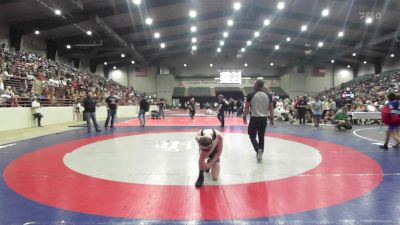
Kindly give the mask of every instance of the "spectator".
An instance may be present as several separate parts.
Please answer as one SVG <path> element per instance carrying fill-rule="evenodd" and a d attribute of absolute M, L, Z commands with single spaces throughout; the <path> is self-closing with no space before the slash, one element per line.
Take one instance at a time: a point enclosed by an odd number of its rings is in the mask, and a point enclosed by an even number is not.
<path fill-rule="evenodd" d="M 81 109 L 82 107 L 79 101 L 79 99 L 74 101 L 72 109 L 73 109 L 73 122 L 78 122 L 80 115 Z"/>
<path fill-rule="evenodd" d="M 140 101 L 139 106 L 140 107 L 138 117 L 140 121 L 141 126 L 144 127 L 146 122 L 146 115 L 145 115 L 149 110 L 149 103 L 146 101 L 145 96 L 143 96 Z"/>
<path fill-rule="evenodd" d="M 159 103 L 158 101 L 158 105 L 159 117 L 162 118 L 160 117 L 164 118 L 164 112 L 165 104 L 164 99 L 160 99 Z"/>
<path fill-rule="evenodd" d="M 34 97 L 34 99 L 31 105 L 33 115 L 34 119 L 37 119 L 38 127 L 42 127 L 41 122 L 41 120 L 43 116 L 40 112 L 41 107 L 40 103 L 37 99 L 37 97 Z"/>
<path fill-rule="evenodd" d="M 194 119 L 194 117 L 196 110 L 196 106 L 195 99 L 193 98 L 191 98 L 188 105 L 189 109 L 189 112 L 191 119 Z"/>
<path fill-rule="evenodd" d="M 303 124 L 304 125 L 306 121 L 305 116 L 306 116 L 307 108 L 307 98 L 308 97 L 304 96 L 298 101 L 297 106 L 299 120 L 299 124 Z"/>
<path fill-rule="evenodd" d="M 347 111 L 348 113 L 348 109 L 345 105 L 340 111 L 338 111 L 332 119 L 332 124 L 335 124 L 337 129 L 341 130 L 341 128 L 350 129 L 352 129 L 352 124 L 351 126 L 350 121 L 348 118 Z"/>
<path fill-rule="evenodd" d="M 228 104 L 227 103 L 222 94 L 221 93 L 218 97 L 218 102 L 217 109 L 218 113 L 217 117 L 218 119 L 221 123 L 221 127 L 224 127 L 224 121 L 225 111 L 227 107 Z"/>
<path fill-rule="evenodd" d="M 91 133 L 91 124 L 90 119 L 92 120 L 95 128 L 96 132 L 101 132 L 101 131 L 98 126 L 95 112 L 96 112 L 96 108 L 97 102 L 93 99 L 93 95 L 92 92 L 88 92 L 86 97 L 83 102 L 84 112 L 84 117 L 86 121 L 87 125 L 88 133 Z"/>
<path fill-rule="evenodd" d="M 114 122 L 115 116 L 117 112 L 118 103 L 118 99 L 115 95 L 114 91 L 111 91 L 110 96 L 107 97 L 105 101 L 106 102 L 107 112 L 107 118 L 105 122 L 105 128 L 107 128 L 111 116 L 111 119 L 110 128 L 114 128 Z"/>
<path fill-rule="evenodd" d="M 315 127 L 319 127 L 320 121 L 321 119 L 322 103 L 319 98 L 320 97 L 315 97 L 315 101 L 312 102 L 311 105 L 313 116 L 314 121 L 314 125 Z"/>

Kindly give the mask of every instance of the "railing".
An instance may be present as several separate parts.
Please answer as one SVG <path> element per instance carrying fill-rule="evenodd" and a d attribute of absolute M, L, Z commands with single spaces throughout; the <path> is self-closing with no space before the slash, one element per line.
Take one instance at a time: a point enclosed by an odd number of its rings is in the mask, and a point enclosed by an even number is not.
<path fill-rule="evenodd" d="M 32 102 L 32 98 L 20 98 L 20 97 L 15 100 L 11 98 L 3 98 L 0 102 L 0 107 L 31 107 Z M 74 100 L 70 99 L 56 99 L 52 100 L 48 99 L 40 99 L 39 101 L 42 107 L 53 107 L 68 106 L 72 106 Z"/>

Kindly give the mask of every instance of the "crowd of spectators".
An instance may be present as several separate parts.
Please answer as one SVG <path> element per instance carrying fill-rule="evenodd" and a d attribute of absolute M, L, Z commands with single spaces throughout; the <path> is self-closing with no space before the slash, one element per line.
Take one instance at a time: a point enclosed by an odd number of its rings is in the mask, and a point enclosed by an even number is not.
<path fill-rule="evenodd" d="M 334 99 L 338 102 L 340 106 L 345 104 L 349 107 L 349 111 L 370 111 L 374 109 L 367 109 L 368 105 L 373 105 L 378 112 L 384 105 L 387 100 L 387 96 L 389 92 L 397 93 L 399 92 L 400 78 L 400 70 L 395 70 L 391 71 L 384 72 L 380 74 L 371 74 L 358 77 L 350 81 L 339 86 L 325 91 L 319 95 L 323 98 L 330 98 Z"/>
<path fill-rule="evenodd" d="M 387 71 L 380 74 L 372 74 L 361 76 L 339 86 L 327 90 L 320 93 L 315 97 L 321 101 L 322 109 L 322 118 L 324 122 L 330 121 L 337 112 L 342 110 L 345 106 L 348 112 L 380 112 L 384 106 L 388 101 L 386 96 L 390 93 L 398 94 L 400 86 L 400 70 L 394 70 L 392 71 Z M 287 121 L 291 121 L 293 123 L 298 119 L 305 117 L 306 122 L 311 123 L 313 116 L 313 110 L 316 100 L 308 96 L 298 96 L 293 99 L 276 99 L 275 115 Z M 379 121 L 373 120 L 368 122 L 381 122 Z M 351 121 L 357 123 L 358 121 Z"/>
<path fill-rule="evenodd" d="M 96 99 L 101 103 L 113 90 L 119 100 L 119 105 L 131 105 L 138 104 L 139 97 L 146 94 L 134 90 L 133 87 L 128 88 L 110 79 L 91 73 L 83 72 L 71 65 L 60 63 L 35 54 L 22 51 L 17 51 L 4 44 L 0 44 L 0 106 L 15 107 L 26 106 L 30 107 L 33 98 L 36 96 L 43 106 L 68 106 L 73 104 L 73 102 L 80 101 L 84 98 L 86 92 L 91 91 Z"/>

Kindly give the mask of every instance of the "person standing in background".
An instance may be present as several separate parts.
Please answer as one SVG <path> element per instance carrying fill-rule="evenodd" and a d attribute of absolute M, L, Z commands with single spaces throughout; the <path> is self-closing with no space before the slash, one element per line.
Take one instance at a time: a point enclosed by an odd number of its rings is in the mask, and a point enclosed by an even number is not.
<path fill-rule="evenodd" d="M 111 91 L 110 96 L 109 96 L 105 99 L 107 110 L 107 118 L 105 122 L 105 128 L 107 128 L 110 119 L 111 117 L 110 128 L 114 128 L 114 120 L 117 112 L 118 104 L 118 99 L 115 95 L 115 91 Z"/>
<path fill-rule="evenodd" d="M 330 109 L 330 103 L 327 97 L 324 98 L 326 99 L 322 102 L 323 106 L 323 110 L 322 114 L 321 119 L 324 120 L 326 115 Z"/>
<path fill-rule="evenodd" d="M 34 119 L 37 119 L 38 121 L 38 127 L 42 127 L 41 122 L 41 120 L 43 116 L 40 112 L 41 107 L 40 103 L 37 99 L 37 97 L 34 97 L 34 99 L 31 105 L 33 113 Z"/>
<path fill-rule="evenodd" d="M 165 118 L 164 115 L 164 110 L 165 104 L 164 99 L 160 99 L 160 101 L 158 103 L 159 117 Z"/>
<path fill-rule="evenodd" d="M 304 125 L 306 122 L 305 118 L 307 110 L 307 98 L 308 97 L 304 96 L 298 101 L 297 106 L 298 113 L 299 123 Z"/>
<path fill-rule="evenodd" d="M 189 111 L 191 119 L 194 119 L 194 117 L 196 110 L 196 106 L 195 99 L 193 98 L 191 98 L 189 102 Z"/>
<path fill-rule="evenodd" d="M 141 126 L 144 127 L 146 122 L 146 112 L 148 112 L 150 107 L 149 108 L 149 104 L 146 100 L 144 96 L 143 96 L 140 101 L 139 105 L 140 107 L 138 117 L 140 121 Z"/>
<path fill-rule="evenodd" d="M 101 131 L 98 126 L 96 118 L 96 107 L 97 103 L 96 100 L 93 99 L 93 95 L 91 91 L 87 92 L 87 95 L 83 102 L 84 112 L 84 117 L 86 121 L 88 131 L 86 132 L 91 133 L 91 125 L 90 118 L 93 122 L 93 124 L 95 128 L 96 132 L 101 132 Z"/>
<path fill-rule="evenodd" d="M 335 100 L 331 98 L 329 101 L 330 103 L 330 111 L 331 111 L 333 115 L 335 115 L 337 108 L 337 106 Z"/>
<path fill-rule="evenodd" d="M 315 97 L 315 102 L 314 100 L 311 104 L 311 107 L 313 115 L 314 121 L 314 125 L 315 127 L 319 127 L 320 121 L 321 119 L 322 103 L 319 98 L 320 97 Z"/>
<path fill-rule="evenodd" d="M 72 109 L 73 107 L 73 122 L 78 122 L 82 106 L 81 105 L 79 101 L 79 99 L 75 100 Z"/>
<path fill-rule="evenodd" d="M 228 103 L 229 105 L 229 113 L 228 113 L 231 118 L 233 118 L 235 105 L 233 97 L 232 99 L 231 97 Z"/>
<path fill-rule="evenodd" d="M 227 105 L 226 100 L 225 100 L 223 95 L 221 93 L 218 97 L 218 104 L 217 109 L 218 113 L 217 117 L 218 119 L 221 123 L 221 127 L 224 127 L 224 120 L 225 112 Z"/>

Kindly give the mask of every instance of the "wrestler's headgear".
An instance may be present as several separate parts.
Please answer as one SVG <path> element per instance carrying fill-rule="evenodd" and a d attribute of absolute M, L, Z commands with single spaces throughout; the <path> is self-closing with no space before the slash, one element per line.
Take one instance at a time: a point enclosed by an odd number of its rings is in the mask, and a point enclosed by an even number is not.
<path fill-rule="evenodd" d="M 212 148 L 213 144 L 213 139 L 211 137 L 205 136 L 201 136 L 199 139 L 199 146 L 201 150 L 206 151 L 210 150 Z"/>

